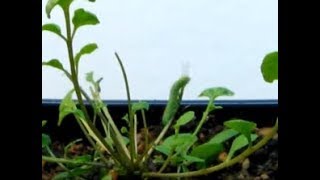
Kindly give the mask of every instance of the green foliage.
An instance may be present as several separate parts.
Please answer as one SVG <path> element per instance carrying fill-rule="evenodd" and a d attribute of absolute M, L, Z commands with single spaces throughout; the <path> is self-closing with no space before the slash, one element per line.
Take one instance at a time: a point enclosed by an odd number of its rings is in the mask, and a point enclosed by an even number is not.
<path fill-rule="evenodd" d="M 271 53 L 270 53 L 265 56 L 261 65 L 261 70 L 263 77 L 266 82 L 271 83 L 276 80 L 278 80 L 278 52 L 273 52 Z"/>
<path fill-rule="evenodd" d="M 164 177 L 169 178 L 168 174 L 161 173 L 169 165 L 180 173 L 187 172 L 192 168 L 191 164 L 195 163 L 197 168 L 208 168 L 197 175 L 203 175 L 211 172 L 210 168 L 216 167 L 214 163 L 220 153 L 227 150 L 227 145 L 233 140 L 228 154 L 227 161 L 231 160 L 235 154 L 242 152 L 244 147 L 253 145 L 258 136 L 252 133 L 256 127 L 255 123 L 239 119 L 224 122 L 226 129 L 218 133 L 208 141 L 201 144 L 197 136 L 212 111 L 223 108 L 213 104 L 216 98 L 223 96 L 234 96 L 234 92 L 224 87 L 215 87 L 206 89 L 200 93 L 199 97 L 208 97 L 209 101 L 200 121 L 192 134 L 189 130 L 180 134 L 180 127 L 197 120 L 194 111 L 189 110 L 183 113 L 176 121 L 175 117 L 180 107 L 184 90 L 191 79 L 187 76 L 182 76 L 174 82 L 170 89 L 168 102 L 164 110 L 161 121 L 164 126 L 161 132 L 155 139 L 151 138 L 153 134 L 149 132 L 145 112 L 149 110 L 149 104 L 144 101 L 131 103 L 128 81 L 124 66 L 117 53 L 115 55 L 120 65 L 126 84 L 128 103 L 128 112 L 123 118 L 126 122 L 119 131 L 117 123 L 122 123 L 119 114 L 116 120 L 110 113 L 108 107 L 100 98 L 100 83 L 102 78 L 95 80 L 92 72 L 86 73 L 86 80 L 90 83 L 91 97 L 86 93 L 79 83 L 79 62 L 83 56 L 93 53 L 99 46 L 95 43 L 90 43 L 83 46 L 75 56 L 73 52 L 73 41 L 78 29 L 87 26 L 101 23 L 96 15 L 82 8 L 75 9 L 71 18 L 70 6 L 74 0 L 48 0 L 46 7 L 46 14 L 49 19 L 52 11 L 58 6 L 62 9 L 65 20 L 66 29 L 62 31 L 59 25 L 54 23 L 44 24 L 41 30 L 56 34 L 66 42 L 70 69 L 67 71 L 58 59 L 52 59 L 41 64 L 63 71 L 72 83 L 73 87 L 62 100 L 59 109 L 58 125 L 61 125 L 66 116 L 73 115 L 79 124 L 88 141 L 94 149 L 93 153 L 76 156 L 68 154 L 70 147 L 81 140 L 79 139 L 71 142 L 64 149 L 64 158 L 57 158 L 50 148 L 51 142 L 50 136 L 42 133 L 42 146 L 50 156 L 43 156 L 44 159 L 57 163 L 64 171 L 56 175 L 53 179 L 90 179 L 88 175 L 97 170 L 100 165 L 100 179 L 112 179 L 111 172 L 127 174 L 139 174 L 143 176 L 148 176 L 150 158 L 157 166 L 162 164 L 158 173 Z M 261 66 L 261 70 L 265 80 L 270 83 L 278 78 L 278 55 L 275 51 L 266 56 Z M 134 115 L 140 110 L 144 127 L 140 133 L 137 128 L 140 116 Z M 93 120 L 85 102 L 84 98 L 93 107 Z M 167 134 L 171 128 L 175 129 L 175 134 Z M 101 133 L 97 124 L 102 126 L 105 133 Z M 228 167 L 228 164 L 219 164 L 223 168 Z M 72 100 L 73 95 L 76 95 L 77 101 Z M 42 121 L 44 127 L 47 121 Z M 66 32 L 65 37 L 61 32 Z M 153 153 L 154 148 L 157 152 Z"/>

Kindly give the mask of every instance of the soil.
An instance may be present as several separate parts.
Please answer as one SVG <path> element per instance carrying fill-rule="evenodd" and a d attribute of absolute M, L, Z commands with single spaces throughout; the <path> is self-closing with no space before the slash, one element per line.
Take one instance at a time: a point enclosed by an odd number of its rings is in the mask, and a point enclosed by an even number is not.
<path fill-rule="evenodd" d="M 200 177 L 190 178 L 188 179 L 200 179 L 223 180 L 273 180 L 278 179 L 278 140 L 277 135 L 269 141 L 267 145 L 257 151 L 242 162 L 231 167 L 208 175 Z M 210 138 L 214 134 L 222 130 L 223 126 L 217 124 L 211 121 L 211 123 L 207 123 L 199 135 L 200 142 L 204 142 Z M 42 165 L 42 180 L 49 180 L 53 178 L 56 174 L 63 171 L 57 164 L 53 163 L 43 162 Z M 70 155 L 77 156 L 92 152 L 94 150 L 90 147 L 82 143 L 77 143 L 70 148 L 69 153 Z M 63 157 L 63 149 L 66 144 L 60 141 L 55 141 L 52 145 L 53 151 L 57 157 Z M 161 131 L 161 127 L 153 126 L 149 128 L 149 132 L 155 136 L 157 134 Z M 187 131 L 195 125 L 191 123 L 189 125 L 180 130 L 182 131 Z M 140 151 L 143 151 L 143 139 L 144 138 L 140 138 L 140 143 L 139 145 Z M 157 170 L 160 167 L 156 167 L 154 164 L 150 163 L 149 168 Z M 268 129 L 263 128 L 261 129 L 257 129 L 258 133 L 262 133 Z M 97 179 L 97 177 L 93 175 L 93 176 L 85 179 Z M 166 134 L 171 134 L 174 132 L 169 132 Z"/>

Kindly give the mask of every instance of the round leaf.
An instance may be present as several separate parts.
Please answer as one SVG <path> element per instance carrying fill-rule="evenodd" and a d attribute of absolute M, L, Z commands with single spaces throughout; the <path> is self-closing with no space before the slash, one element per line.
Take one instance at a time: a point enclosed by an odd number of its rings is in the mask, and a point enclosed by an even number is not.
<path fill-rule="evenodd" d="M 216 158 L 219 154 L 219 153 L 223 151 L 223 147 L 222 144 L 210 143 L 206 143 L 198 146 L 193 149 L 190 155 L 193 156 L 206 160 L 212 160 Z"/>
<path fill-rule="evenodd" d="M 274 52 L 267 54 L 264 58 L 261 66 L 261 70 L 263 77 L 265 81 L 271 83 L 275 80 L 278 80 L 278 52 Z"/>
<path fill-rule="evenodd" d="M 200 97 L 209 97 L 209 98 L 214 100 L 215 99 L 220 96 L 232 96 L 235 94 L 232 91 L 226 88 L 222 87 L 213 87 L 215 88 L 210 88 L 206 89 L 203 91 L 202 92 L 199 96 Z"/>
<path fill-rule="evenodd" d="M 256 128 L 256 123 L 251 122 L 239 119 L 233 119 L 235 120 L 230 120 L 225 122 L 224 124 L 225 126 L 235 130 L 239 132 L 244 135 L 248 138 L 249 142 L 251 142 L 251 137 L 250 135 L 252 131 Z"/>
<path fill-rule="evenodd" d="M 46 134 L 42 134 L 42 148 L 43 148 L 50 145 L 51 144 L 51 140 L 49 136 Z"/>
<path fill-rule="evenodd" d="M 95 25 L 99 23 L 99 21 L 97 17 L 92 13 L 88 11 L 86 11 L 82 8 L 75 10 L 75 12 L 72 21 L 74 25 L 74 28 L 77 29 L 82 26 L 87 25 Z"/>
<path fill-rule="evenodd" d="M 222 143 L 235 136 L 239 134 L 239 132 L 233 129 L 226 129 L 222 131 L 215 135 L 214 136 L 213 138 L 209 140 L 209 143 L 218 143 L 216 144 Z"/>
<path fill-rule="evenodd" d="M 179 128 L 181 126 L 186 124 L 192 120 L 193 120 L 195 113 L 193 111 L 189 111 L 185 113 L 179 118 L 174 126 L 174 128 Z"/>
<path fill-rule="evenodd" d="M 46 24 L 42 26 L 42 31 L 49 31 L 58 35 L 61 36 L 61 28 L 56 24 L 52 23 L 50 24 Z"/>
<path fill-rule="evenodd" d="M 132 106 L 132 111 L 137 112 L 135 111 L 144 110 L 142 109 L 148 110 L 149 109 L 149 105 L 148 102 L 142 101 L 141 102 L 133 103 Z"/>
<path fill-rule="evenodd" d="M 234 139 L 234 140 L 229 151 L 227 159 L 228 160 L 232 158 L 235 152 L 244 147 L 248 145 L 249 143 L 249 142 L 246 136 L 242 135 L 241 135 Z M 256 134 L 252 134 L 250 135 L 252 140 L 253 142 L 258 136 Z"/>

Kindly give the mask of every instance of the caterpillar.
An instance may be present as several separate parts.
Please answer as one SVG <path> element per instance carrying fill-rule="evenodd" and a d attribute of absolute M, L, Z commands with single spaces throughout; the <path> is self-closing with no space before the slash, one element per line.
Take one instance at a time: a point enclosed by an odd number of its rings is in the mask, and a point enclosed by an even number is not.
<path fill-rule="evenodd" d="M 182 76 L 173 84 L 171 88 L 168 102 L 164 111 L 164 113 L 162 119 L 162 123 L 165 125 L 173 118 L 177 111 L 179 107 L 182 95 L 182 92 L 184 88 L 190 80 L 191 79 L 187 76 Z"/>

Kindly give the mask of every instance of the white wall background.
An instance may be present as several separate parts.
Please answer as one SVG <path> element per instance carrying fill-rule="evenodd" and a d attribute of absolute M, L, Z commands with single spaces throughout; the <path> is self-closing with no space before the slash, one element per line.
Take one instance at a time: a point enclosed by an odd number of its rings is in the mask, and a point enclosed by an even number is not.
<path fill-rule="evenodd" d="M 114 54 L 116 50 L 124 62 L 129 77 L 132 99 L 162 100 L 167 99 L 170 86 L 185 71 L 191 76 L 191 80 L 185 91 L 184 99 L 198 99 L 198 94 L 205 88 L 216 86 L 224 86 L 234 91 L 236 96 L 220 99 L 277 99 L 278 94 L 277 83 L 269 84 L 264 82 L 260 72 L 260 66 L 262 59 L 267 52 L 278 50 L 278 0 L 163 0 L 159 1 L 153 0 L 97 0 L 94 4 L 84 0 L 76 0 L 71 9 L 84 8 L 96 14 L 100 20 L 100 24 L 96 26 L 88 26 L 80 29 L 75 39 L 75 53 L 84 45 L 95 41 L 100 48 L 90 55 L 83 56 L 80 67 L 80 82 L 87 90 L 88 84 L 84 81 L 86 72 L 93 71 L 96 78 L 103 77 L 102 86 L 102 99 L 125 99 L 126 95 L 122 75 Z M 42 98 L 56 98 L 60 99 L 72 88 L 71 84 L 62 73 L 52 68 L 44 67 L 42 77 Z M 42 43 L 43 62 L 55 58 L 61 59 L 65 67 L 69 67 L 67 59 L 67 51 L 64 42 L 50 32 L 43 32 Z M 47 19 L 45 12 L 45 7 L 47 0 L 43 0 L 43 23 L 56 23 L 60 25 L 64 34 L 64 21 L 61 9 L 57 8 L 52 11 L 51 19 Z M 189 67 L 189 71 L 184 68 L 186 63 Z"/>

